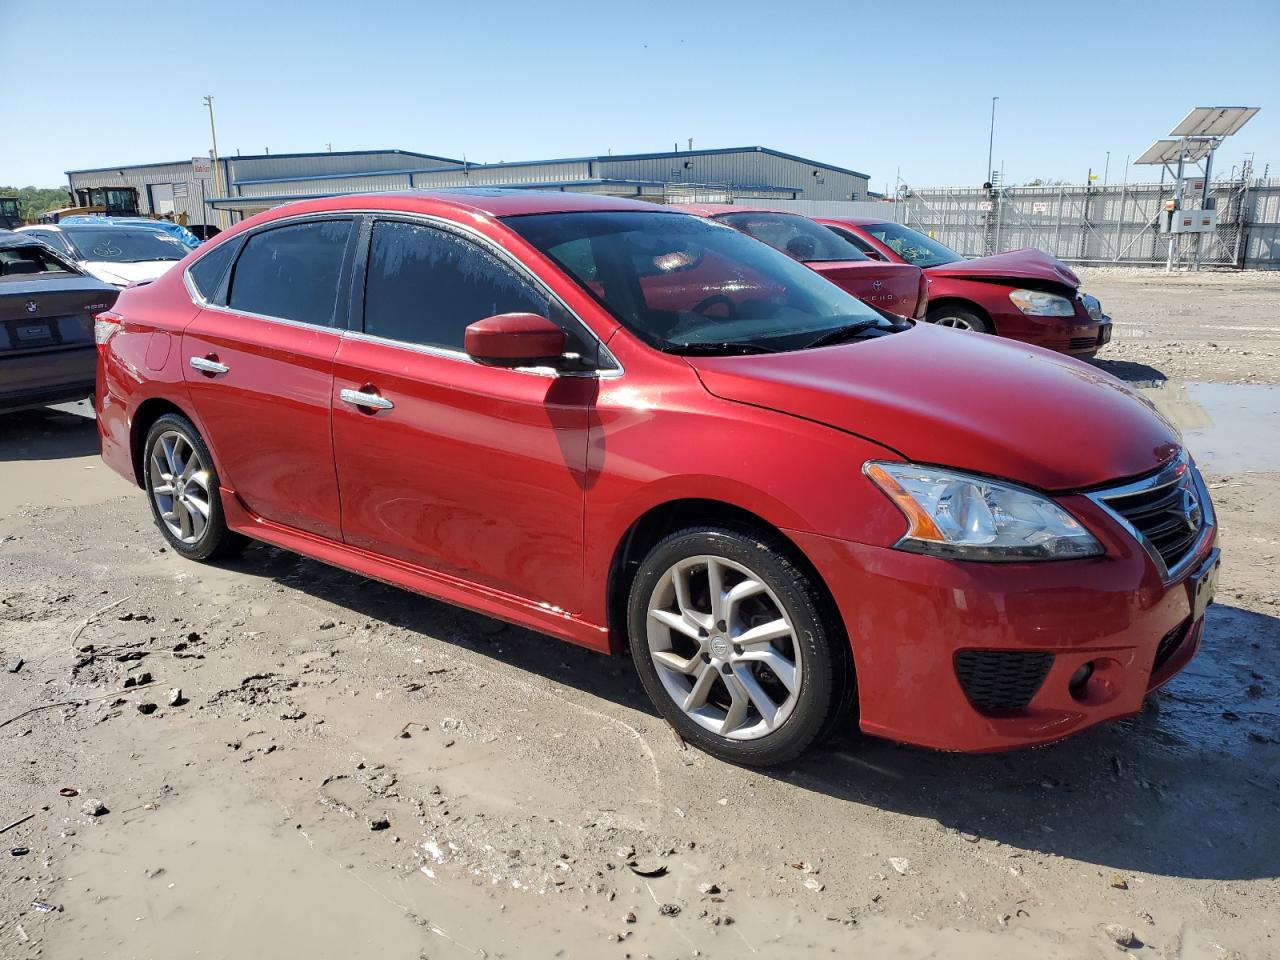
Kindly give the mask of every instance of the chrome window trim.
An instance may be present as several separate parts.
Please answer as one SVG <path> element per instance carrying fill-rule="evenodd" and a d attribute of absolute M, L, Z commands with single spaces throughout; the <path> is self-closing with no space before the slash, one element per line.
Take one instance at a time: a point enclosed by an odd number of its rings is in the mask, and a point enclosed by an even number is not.
<path fill-rule="evenodd" d="M 273 228 L 310 220 L 365 216 L 396 220 L 420 221 L 437 228 L 451 229 L 466 236 L 501 261 L 523 279 L 532 283 L 576 321 L 580 328 L 598 343 L 600 368 L 588 371 L 564 371 L 548 367 L 493 368 L 546 376 L 593 377 L 599 379 L 618 379 L 626 373 L 623 366 L 601 337 L 544 281 L 502 247 L 464 223 L 430 214 L 389 209 L 367 209 L 363 208 L 304 213 L 273 220 L 236 237 L 243 245 L 249 238 Z M 384 338 L 358 331 L 235 310 L 205 300 L 188 274 L 198 259 L 183 270 L 183 281 L 194 304 L 201 308 L 309 329 L 332 331 L 344 336 L 452 360 L 475 363 L 465 352 Z"/>
<path fill-rule="evenodd" d="M 1216 516 L 1202 477 L 1193 460 L 1184 450 L 1172 461 L 1152 475 L 1127 484 L 1086 492 L 1085 496 L 1102 509 L 1130 535 L 1144 550 L 1160 574 L 1163 583 L 1167 586 L 1178 580 L 1189 571 L 1203 547 L 1213 537 L 1216 527 Z M 1183 467 L 1201 506 L 1202 518 L 1200 530 L 1195 540 L 1182 559 L 1170 569 L 1151 542 L 1107 501 L 1172 486 L 1181 482 Z"/>

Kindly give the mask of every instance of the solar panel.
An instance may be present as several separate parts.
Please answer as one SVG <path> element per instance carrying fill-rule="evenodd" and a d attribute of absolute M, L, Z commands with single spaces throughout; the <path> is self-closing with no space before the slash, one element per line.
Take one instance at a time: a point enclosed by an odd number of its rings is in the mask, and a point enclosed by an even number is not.
<path fill-rule="evenodd" d="M 1233 135 L 1259 111 L 1258 107 L 1196 107 L 1169 133 L 1173 137 L 1223 137 Z"/>
<path fill-rule="evenodd" d="M 1210 141 L 1202 140 L 1187 141 L 1167 139 L 1157 141 L 1133 162 L 1138 165 L 1151 165 L 1172 164 L 1178 161 L 1180 152 L 1185 145 L 1185 157 L 1188 162 L 1197 162 L 1207 154 L 1212 145 Z"/>

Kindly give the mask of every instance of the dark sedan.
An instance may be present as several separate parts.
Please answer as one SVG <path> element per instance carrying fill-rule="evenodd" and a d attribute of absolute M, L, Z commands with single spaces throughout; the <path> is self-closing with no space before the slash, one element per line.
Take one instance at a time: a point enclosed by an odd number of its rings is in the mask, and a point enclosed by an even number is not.
<path fill-rule="evenodd" d="M 34 237 L 0 229 L 0 413 L 52 403 L 82 399 L 93 393 L 96 365 L 94 314 L 112 307 L 120 291 L 115 287 L 93 278 Z"/>

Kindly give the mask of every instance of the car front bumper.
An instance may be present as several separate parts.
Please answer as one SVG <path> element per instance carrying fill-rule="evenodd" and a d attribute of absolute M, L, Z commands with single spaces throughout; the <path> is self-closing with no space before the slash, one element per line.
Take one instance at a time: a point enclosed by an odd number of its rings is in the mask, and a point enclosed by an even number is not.
<path fill-rule="evenodd" d="M 1146 693 L 1168 681 L 1192 659 L 1201 641 L 1203 618 L 1192 622 L 1191 572 L 1167 585 L 1141 546 L 1087 497 L 1070 497 L 1063 500 L 1100 537 L 1107 554 L 1096 558 L 1060 562 L 1001 564 L 950 561 L 798 532 L 790 533 L 824 578 L 842 615 L 852 647 L 857 679 L 860 728 L 865 732 L 908 743 L 947 750 L 985 752 L 1032 746 L 1060 739 L 1103 721 L 1139 712 Z M 985 678 L 997 689 L 1022 660 L 1047 666 L 1025 705 L 1007 709 L 975 706 L 972 674 L 965 671 L 975 653 L 992 661 Z M 1211 526 L 1196 545 L 1192 572 L 1212 554 L 1217 531 Z M 1071 685 L 1088 663 L 1092 671 L 1083 685 Z"/>
<path fill-rule="evenodd" d="M 0 413 L 49 404 L 81 399 L 94 393 L 95 380 L 96 346 L 90 345 L 33 353 L 0 355 Z"/>

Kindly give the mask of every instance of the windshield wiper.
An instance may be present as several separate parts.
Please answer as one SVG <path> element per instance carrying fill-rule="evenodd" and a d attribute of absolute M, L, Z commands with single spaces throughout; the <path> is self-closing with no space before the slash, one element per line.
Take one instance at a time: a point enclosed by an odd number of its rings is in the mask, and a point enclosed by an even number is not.
<path fill-rule="evenodd" d="M 775 351 L 759 344 L 747 342 L 701 342 L 686 344 L 673 344 L 664 348 L 664 352 L 680 355 L 734 355 L 765 354 L 774 353 Z"/>
<path fill-rule="evenodd" d="M 871 329 L 882 329 L 887 330 L 896 329 L 896 325 L 887 325 L 877 317 L 863 320 L 829 331 L 805 345 L 802 349 L 808 349 L 835 344 L 855 337 Z"/>

